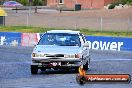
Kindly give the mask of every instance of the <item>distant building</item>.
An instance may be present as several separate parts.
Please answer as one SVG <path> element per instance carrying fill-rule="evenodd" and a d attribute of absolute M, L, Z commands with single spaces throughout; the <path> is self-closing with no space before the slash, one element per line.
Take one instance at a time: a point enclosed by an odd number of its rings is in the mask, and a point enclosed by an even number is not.
<path fill-rule="evenodd" d="M 47 0 L 47 6 L 53 7 L 57 7 L 59 5 L 64 5 L 64 7 L 69 8 L 74 8 L 75 6 L 75 4 L 81 4 L 82 5 L 82 9 L 96 8 L 103 8 L 104 6 L 114 2 L 118 2 L 120 0 Z"/>

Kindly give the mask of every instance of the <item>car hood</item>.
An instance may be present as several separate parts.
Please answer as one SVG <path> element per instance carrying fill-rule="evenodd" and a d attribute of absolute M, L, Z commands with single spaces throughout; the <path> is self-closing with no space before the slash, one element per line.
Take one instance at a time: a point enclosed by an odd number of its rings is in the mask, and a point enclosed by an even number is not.
<path fill-rule="evenodd" d="M 35 50 L 32 52 L 36 53 L 40 53 L 51 54 L 76 54 L 81 53 L 81 47 L 77 46 L 58 46 L 52 45 L 54 46 L 48 45 L 38 45 L 33 49 Z"/>

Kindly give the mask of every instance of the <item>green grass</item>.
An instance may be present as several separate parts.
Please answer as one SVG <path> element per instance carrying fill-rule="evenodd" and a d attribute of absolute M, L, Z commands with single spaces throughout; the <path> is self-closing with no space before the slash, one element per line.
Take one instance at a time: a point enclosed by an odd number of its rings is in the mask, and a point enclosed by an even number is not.
<path fill-rule="evenodd" d="M 43 33 L 49 30 L 59 30 L 56 28 L 45 28 L 37 27 L 23 26 L 0 26 L 0 32 L 16 32 L 31 33 Z M 84 34 L 86 35 L 99 36 L 112 36 L 127 37 L 132 37 L 132 32 L 123 32 L 109 31 L 94 31 L 87 29 L 75 29 L 79 31 L 80 31 Z M 63 29 L 58 29 L 61 30 L 65 30 Z"/>

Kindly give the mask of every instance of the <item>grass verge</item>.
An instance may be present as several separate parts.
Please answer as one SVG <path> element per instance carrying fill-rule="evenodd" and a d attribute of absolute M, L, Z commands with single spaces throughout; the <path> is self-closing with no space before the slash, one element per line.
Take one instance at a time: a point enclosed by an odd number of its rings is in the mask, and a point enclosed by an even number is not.
<path fill-rule="evenodd" d="M 15 32 L 30 33 L 43 33 L 49 30 L 64 30 L 64 29 L 50 28 L 45 28 L 37 27 L 23 26 L 0 26 L 0 32 Z M 88 29 L 73 29 L 76 30 L 83 32 L 82 33 L 86 35 L 99 36 L 109 36 L 124 37 L 132 37 L 132 32 L 123 32 L 109 31 L 92 31 Z"/>

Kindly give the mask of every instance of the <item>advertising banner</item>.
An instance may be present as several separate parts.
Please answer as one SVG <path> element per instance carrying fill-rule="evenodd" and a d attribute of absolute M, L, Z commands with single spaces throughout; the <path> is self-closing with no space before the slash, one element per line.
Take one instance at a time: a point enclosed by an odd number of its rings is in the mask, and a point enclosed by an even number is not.
<path fill-rule="evenodd" d="M 106 50 L 121 51 L 132 51 L 132 47 L 131 42 L 132 44 L 132 38 L 118 37 L 112 37 L 96 36 L 85 36 L 87 41 L 88 41 L 89 45 L 90 50 L 91 49 L 98 50 Z M 0 45 L 5 45 L 20 46 L 18 45 L 25 46 L 32 46 L 36 44 L 37 44 L 37 43 L 42 35 L 41 33 L 25 33 L 9 32 L 0 32 Z"/>
<path fill-rule="evenodd" d="M 97 36 L 86 36 L 86 40 L 87 40 L 89 44 L 89 48 L 91 49 L 100 50 L 106 50 L 121 51 L 132 51 L 132 47 L 131 42 L 132 44 L 132 38 L 128 38 L 118 37 L 111 37 Z"/>
<path fill-rule="evenodd" d="M 24 46 L 33 46 L 37 44 L 38 40 L 38 35 L 40 34 L 36 33 L 22 33 L 21 40 L 21 45 Z"/>
<path fill-rule="evenodd" d="M 0 32 L 0 45 L 6 45 L 19 46 L 21 43 L 21 33 L 11 32 Z"/>

